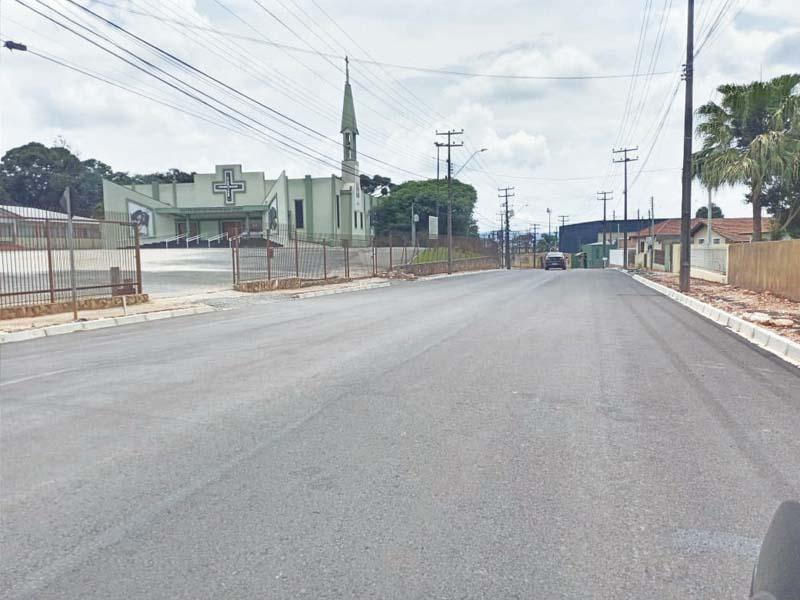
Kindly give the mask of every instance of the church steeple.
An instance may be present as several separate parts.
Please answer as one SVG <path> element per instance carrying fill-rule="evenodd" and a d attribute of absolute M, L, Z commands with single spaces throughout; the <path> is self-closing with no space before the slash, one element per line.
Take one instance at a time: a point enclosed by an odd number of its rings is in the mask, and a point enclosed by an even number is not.
<path fill-rule="evenodd" d="M 358 181 L 357 145 L 356 141 L 358 133 L 356 121 L 352 91 L 349 79 L 349 58 L 345 56 L 346 70 L 346 78 L 344 92 L 344 98 L 340 133 L 341 132 L 343 136 L 343 161 L 342 165 L 343 177 L 344 181 Z"/>

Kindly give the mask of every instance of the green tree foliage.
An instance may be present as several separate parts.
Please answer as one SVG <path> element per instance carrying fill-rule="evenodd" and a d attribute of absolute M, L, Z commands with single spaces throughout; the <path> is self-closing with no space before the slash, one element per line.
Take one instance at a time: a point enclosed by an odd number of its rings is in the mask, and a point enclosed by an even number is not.
<path fill-rule="evenodd" d="M 446 180 L 433 180 L 409 181 L 395 186 L 391 194 L 379 199 L 377 205 L 373 210 L 372 221 L 377 235 L 396 234 L 406 236 L 410 236 L 411 214 L 412 201 L 419 218 L 416 231 L 427 232 L 428 216 L 439 216 L 439 234 L 446 234 L 446 224 L 448 197 Z M 477 225 L 473 219 L 473 213 L 478 194 L 474 187 L 453 179 L 452 184 L 453 208 L 453 235 L 477 235 Z"/>
<path fill-rule="evenodd" d="M 8 150 L 0 160 L 0 202 L 49 210 L 60 211 L 59 200 L 65 188 L 70 187 L 75 215 L 94 216 L 102 209 L 102 180 L 106 179 L 122 185 L 157 182 L 191 182 L 194 175 L 173 168 L 165 172 L 141 175 L 116 172 L 107 164 L 95 159 L 82 160 L 72 152 L 64 140 L 60 139 L 50 148 L 38 142 L 33 142 Z"/>
<path fill-rule="evenodd" d="M 745 199 L 753 206 L 754 240 L 761 240 L 761 209 L 765 194 L 771 189 L 777 187 L 790 207 L 787 211 L 779 210 L 775 214 L 778 230 L 787 230 L 798 215 L 791 207 L 791 192 L 800 176 L 800 101 L 796 89 L 800 81 L 800 73 L 778 77 L 766 82 L 755 82 L 744 85 L 721 85 L 717 91 L 723 96 L 719 105 L 711 101 L 697 109 L 700 120 L 697 130 L 703 141 L 703 147 L 693 155 L 693 173 L 706 187 L 715 188 L 725 185 L 746 184 L 750 189 Z"/>
<path fill-rule="evenodd" d="M 712 202 L 712 218 L 714 219 L 725 218 L 721 209 L 717 204 Z M 699 208 L 696 212 L 696 218 L 700 218 L 705 219 L 708 215 L 708 208 L 704 205 Z"/>
<path fill-rule="evenodd" d="M 390 178 L 381 176 L 377 174 L 371 177 L 363 174 L 360 177 L 360 184 L 362 189 L 368 193 L 378 196 L 385 196 L 391 193 L 397 186 L 391 182 Z"/>

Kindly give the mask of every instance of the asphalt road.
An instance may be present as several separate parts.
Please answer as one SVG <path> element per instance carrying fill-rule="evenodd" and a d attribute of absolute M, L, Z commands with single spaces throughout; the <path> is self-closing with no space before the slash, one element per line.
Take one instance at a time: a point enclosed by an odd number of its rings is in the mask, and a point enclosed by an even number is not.
<path fill-rule="evenodd" d="M 779 500 L 800 495 L 800 371 L 615 271 L 529 272 L 488 273 L 296 301 L 275 301 L 212 314 L 62 336 L 0 347 L 2 563 L 0 597 L 133 599 L 144 598 L 745 598 L 759 541 Z"/>

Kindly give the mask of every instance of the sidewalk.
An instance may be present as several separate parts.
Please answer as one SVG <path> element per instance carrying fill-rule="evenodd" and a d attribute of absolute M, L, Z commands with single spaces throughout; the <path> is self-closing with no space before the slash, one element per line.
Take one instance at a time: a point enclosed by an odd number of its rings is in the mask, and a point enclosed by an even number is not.
<path fill-rule="evenodd" d="M 388 280 L 380 278 L 371 278 L 337 284 L 312 286 L 305 288 L 280 290 L 262 293 L 248 293 L 225 289 L 174 297 L 152 299 L 146 303 L 128 306 L 126 311 L 121 307 L 93 310 L 78 311 L 78 322 L 73 321 L 72 312 L 5 320 L 0 321 L 0 343 L 19 341 L 40 337 L 116 326 L 173 317 L 212 312 L 251 304 L 286 301 L 300 297 L 309 297 L 369 289 L 391 285 Z"/>

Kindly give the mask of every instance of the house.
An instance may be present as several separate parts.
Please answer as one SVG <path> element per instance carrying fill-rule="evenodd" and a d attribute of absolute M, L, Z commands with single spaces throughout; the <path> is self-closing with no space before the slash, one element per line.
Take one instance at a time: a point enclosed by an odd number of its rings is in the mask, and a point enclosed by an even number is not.
<path fill-rule="evenodd" d="M 717 246 L 752 241 L 753 229 L 753 218 L 720 218 L 711 220 L 711 246 Z M 655 224 L 653 235 L 655 250 L 663 250 L 666 245 L 676 244 L 680 242 L 681 218 L 664 220 Z M 690 237 L 692 245 L 705 245 L 708 238 L 708 228 L 706 219 L 695 218 L 690 221 Z M 648 227 L 629 235 L 629 240 L 633 239 L 637 247 L 637 253 L 642 253 L 649 249 L 650 228 Z M 770 230 L 772 222 L 771 218 L 765 216 L 762 220 L 762 232 L 766 233 Z"/>
<path fill-rule="evenodd" d="M 727 268 L 727 245 L 752 241 L 753 231 L 753 218 L 720 218 L 711 220 L 710 249 L 708 244 L 709 236 L 708 219 L 694 218 L 690 222 L 691 264 L 693 268 L 725 273 Z M 678 267 L 678 259 L 677 254 L 680 243 L 681 219 L 669 219 L 657 224 L 653 228 L 652 242 L 649 226 L 629 236 L 636 248 L 635 264 L 658 270 L 676 271 Z M 772 219 L 765 216 L 762 220 L 762 232 L 767 234 L 772 224 Z M 652 263 L 650 258 L 651 244 L 653 252 Z"/>
<path fill-rule="evenodd" d="M 59 212 L 24 206 L 0 205 L 0 249 L 43 249 L 49 244 L 50 249 L 64 249 L 68 248 L 67 235 L 67 214 Z M 102 229 L 99 221 L 87 217 L 73 216 L 74 248 L 102 248 Z"/>

